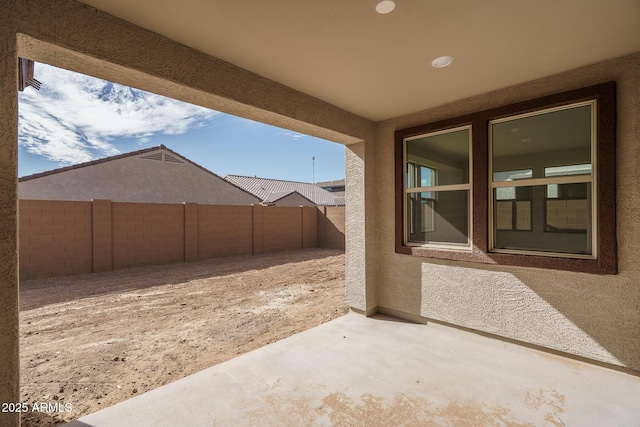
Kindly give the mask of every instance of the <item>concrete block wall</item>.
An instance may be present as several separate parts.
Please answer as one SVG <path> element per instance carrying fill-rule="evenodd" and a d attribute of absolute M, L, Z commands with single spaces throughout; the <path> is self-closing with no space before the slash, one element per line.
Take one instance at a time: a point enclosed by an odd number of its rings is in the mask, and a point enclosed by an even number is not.
<path fill-rule="evenodd" d="M 211 258 L 256 254 L 321 247 L 344 249 L 345 207 L 299 207 L 202 205 L 194 203 L 174 204 L 129 203 L 94 200 L 90 202 L 21 200 L 19 216 L 20 262 L 20 276 L 22 280 L 100 272 L 143 266 L 194 261 Z"/>
<path fill-rule="evenodd" d="M 184 262 L 197 261 L 199 258 L 199 238 L 198 240 L 199 232 L 199 207 L 197 203 L 184 203 Z"/>
<path fill-rule="evenodd" d="M 589 201 L 585 199 L 583 200 L 547 200 L 547 215 L 546 222 L 551 226 L 563 230 L 586 230 L 590 221 L 589 212 Z"/>
<path fill-rule="evenodd" d="M 265 253 L 288 250 L 303 249 L 302 228 L 302 207 L 294 207 L 270 206 L 263 209 L 262 224 L 262 251 Z"/>
<path fill-rule="evenodd" d="M 19 270 L 21 279 L 31 279 L 54 276 L 71 275 L 88 273 L 92 272 L 92 209 L 91 202 L 67 202 L 53 201 L 19 200 Z"/>
<path fill-rule="evenodd" d="M 93 237 L 92 241 L 93 257 L 93 272 L 101 272 L 111 270 L 113 265 L 112 225 L 112 204 L 110 200 L 93 200 L 92 205 L 92 229 Z"/>
<path fill-rule="evenodd" d="M 121 203 L 113 202 L 112 206 L 113 226 L 113 269 L 118 269 L 158 264 L 165 264 L 184 261 L 184 205 L 176 204 Z"/>
<path fill-rule="evenodd" d="M 319 242 L 318 241 L 318 246 L 323 247 L 345 250 L 345 230 L 346 226 L 345 221 L 345 207 L 341 206 L 331 207 L 328 206 L 318 207 L 317 225 Z"/>
<path fill-rule="evenodd" d="M 302 245 L 303 249 L 318 247 L 319 236 L 318 235 L 318 209 L 315 207 L 304 206 L 302 209 L 302 237 L 303 241 Z"/>
<path fill-rule="evenodd" d="M 199 258 L 204 259 L 228 256 L 251 255 L 253 250 L 253 206 L 230 206 L 208 205 L 198 205 L 198 238 Z"/>

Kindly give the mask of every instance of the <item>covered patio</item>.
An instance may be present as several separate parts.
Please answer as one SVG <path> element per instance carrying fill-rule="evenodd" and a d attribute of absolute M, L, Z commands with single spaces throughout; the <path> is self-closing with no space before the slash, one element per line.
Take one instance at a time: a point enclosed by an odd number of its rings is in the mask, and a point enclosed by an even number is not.
<path fill-rule="evenodd" d="M 45 63 L 345 145 L 346 172 L 346 303 L 355 313 L 71 423 L 75 426 L 276 425 L 638 426 L 640 385 L 640 218 L 640 147 L 640 83 L 640 3 L 634 0 L 598 1 L 483 2 L 403 0 L 391 14 L 375 11 L 376 2 L 237 1 L 5 0 L 0 18 L 0 383 L 0 402 L 20 402 L 18 191 L 17 187 L 19 58 Z M 590 105 L 585 161 L 564 148 L 562 162 L 553 137 L 539 157 L 547 163 L 521 164 L 533 157 L 520 151 L 517 156 L 493 156 L 489 124 Z M 407 169 L 434 171 L 455 168 L 435 152 L 403 160 L 408 142 L 462 129 L 468 134 L 459 175 L 461 182 L 445 185 L 414 179 L 421 187 L 407 187 Z M 560 217 L 569 225 L 559 231 L 590 238 L 585 250 L 496 244 L 497 233 L 552 237 Z M 539 175 L 517 187 L 533 186 L 534 199 L 497 200 L 493 190 L 510 186 L 495 175 L 512 171 L 515 176 L 531 169 Z M 439 191 L 466 195 L 456 206 L 439 197 L 445 215 L 427 216 L 436 199 L 429 193 Z M 430 241 L 425 235 L 451 223 L 462 235 L 462 241 Z M 515 124 L 505 128 L 517 147 L 536 140 Z M 548 178 L 546 173 L 575 165 L 591 175 Z M 565 210 L 543 186 L 566 185 Z M 0 426 L 20 426 L 20 413 L 0 413 Z M 531 228 L 522 213 L 517 206 L 539 207 Z M 511 207 L 504 218 L 493 214 L 498 204 Z M 589 218 L 587 226 L 569 226 L 573 217 Z M 417 323 L 395 321 L 379 313 L 393 314 Z M 492 170 L 491 158 L 503 159 L 505 166 Z M 588 195 L 572 191 L 574 184 L 590 188 Z M 592 92 L 605 84 L 606 94 Z M 582 216 L 568 202 L 579 205 Z"/>
<path fill-rule="evenodd" d="M 68 427 L 181 426 L 312 426 L 335 425 L 387 426 L 636 426 L 640 417 L 637 398 L 640 394 L 640 378 L 620 372 L 434 323 L 415 324 L 381 314 L 370 317 L 350 313 L 338 319 L 249 353 L 67 424 Z"/>

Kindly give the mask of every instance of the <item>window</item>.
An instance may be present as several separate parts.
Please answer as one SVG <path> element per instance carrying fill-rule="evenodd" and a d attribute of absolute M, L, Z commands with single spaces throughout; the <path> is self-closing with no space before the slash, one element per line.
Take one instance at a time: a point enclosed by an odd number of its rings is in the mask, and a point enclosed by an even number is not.
<path fill-rule="evenodd" d="M 531 193 L 527 187 L 501 187 L 496 188 L 494 214 L 495 226 L 497 230 L 532 231 L 531 213 L 532 199 Z M 532 169 L 493 172 L 493 182 L 507 182 L 532 177 Z"/>
<path fill-rule="evenodd" d="M 469 216 L 470 202 L 470 127 L 464 127 L 416 136 L 405 141 L 406 187 L 405 185 L 406 226 L 404 243 L 410 245 L 421 245 L 444 248 L 452 247 L 459 248 L 470 248 L 469 232 L 470 228 Z"/>
<path fill-rule="evenodd" d="M 595 148 L 595 122 L 596 100 L 489 121 L 489 143 L 491 171 L 490 192 L 490 251 L 512 253 L 534 253 L 547 256 L 569 256 L 577 258 L 595 258 L 595 240 L 597 224 L 594 220 L 592 207 L 596 202 L 595 188 L 593 184 L 594 170 L 592 159 Z M 514 233 L 520 225 L 532 232 L 525 235 Z M 504 199 L 508 193 L 513 193 L 512 206 L 508 206 Z M 500 171 L 528 165 L 527 170 L 516 170 L 506 173 Z M 520 202 L 515 198 L 516 193 L 521 194 Z M 513 211 L 509 217 L 508 207 Z M 508 219 L 513 221 L 509 228 Z"/>
<path fill-rule="evenodd" d="M 613 274 L 617 271 L 615 211 L 615 82 L 599 85 L 402 130 L 396 131 L 396 252 L 434 258 L 570 270 L 602 274 Z"/>

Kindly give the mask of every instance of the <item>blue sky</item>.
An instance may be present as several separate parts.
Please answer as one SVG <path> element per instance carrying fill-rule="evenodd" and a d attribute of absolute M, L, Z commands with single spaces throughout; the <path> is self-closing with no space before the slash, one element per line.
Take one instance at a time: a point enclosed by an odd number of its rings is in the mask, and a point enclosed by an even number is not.
<path fill-rule="evenodd" d="M 43 64 L 36 63 L 34 77 L 43 83 L 40 92 L 31 87 L 19 94 L 19 141 L 18 174 L 22 176 L 163 144 L 222 177 L 229 174 L 309 182 L 314 180 L 312 157 L 315 157 L 315 182 L 344 178 L 344 147 L 339 144 L 196 106 Z"/>

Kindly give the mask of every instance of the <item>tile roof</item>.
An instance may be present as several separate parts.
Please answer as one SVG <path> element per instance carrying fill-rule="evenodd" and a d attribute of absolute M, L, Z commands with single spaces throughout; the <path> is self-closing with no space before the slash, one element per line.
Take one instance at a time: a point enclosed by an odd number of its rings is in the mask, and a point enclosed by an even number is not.
<path fill-rule="evenodd" d="M 227 175 L 224 179 L 253 194 L 262 201 L 267 203 L 275 201 L 291 193 L 296 192 L 319 206 L 329 206 L 344 205 L 344 198 L 340 197 L 336 198 L 333 194 L 311 183 L 306 183 L 282 180 L 232 175 Z"/>

